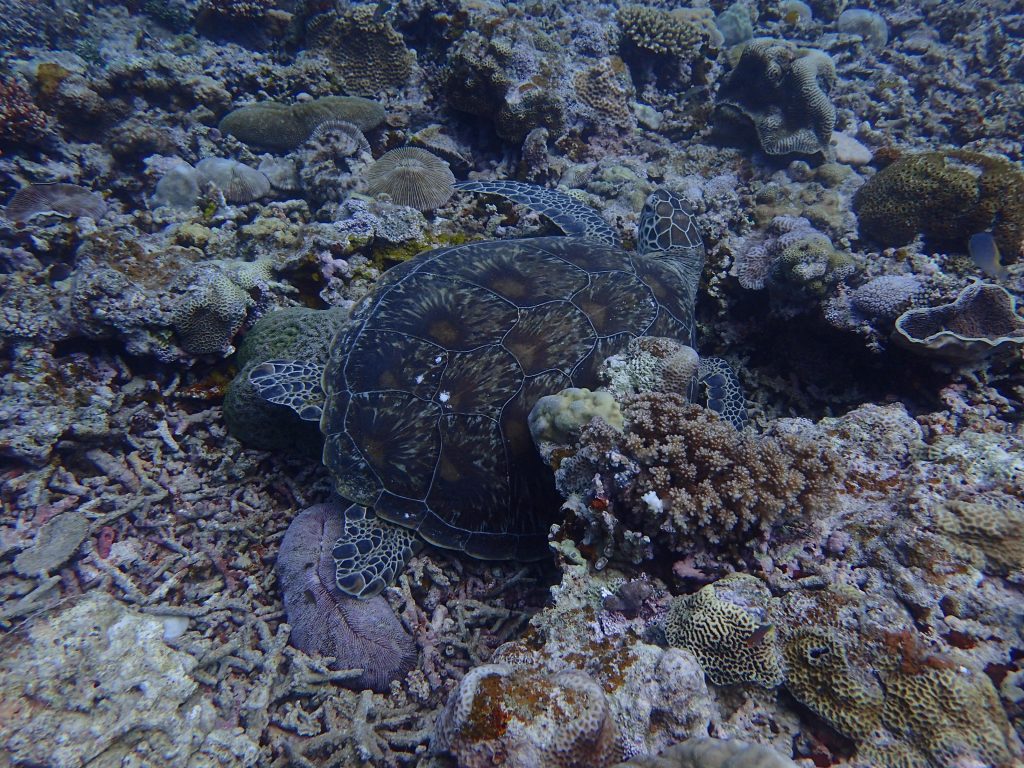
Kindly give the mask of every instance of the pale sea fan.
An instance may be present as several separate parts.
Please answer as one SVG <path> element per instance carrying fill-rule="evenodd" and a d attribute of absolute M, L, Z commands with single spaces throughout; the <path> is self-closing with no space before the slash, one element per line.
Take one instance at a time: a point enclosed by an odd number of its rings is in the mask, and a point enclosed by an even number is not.
<path fill-rule="evenodd" d="M 367 172 L 368 190 L 371 195 L 387 193 L 395 203 L 412 207 L 422 211 L 432 210 L 444 204 L 452 195 L 455 178 L 446 162 L 429 151 L 415 147 L 403 147 L 387 152 L 372 165 Z"/>
<path fill-rule="evenodd" d="M 26 186 L 14 194 L 6 208 L 6 215 L 9 220 L 19 222 L 26 221 L 37 215 L 52 214 L 75 218 L 86 216 L 98 220 L 107 212 L 107 205 L 101 194 L 93 192 L 84 187 L 66 183 L 45 183 Z"/>

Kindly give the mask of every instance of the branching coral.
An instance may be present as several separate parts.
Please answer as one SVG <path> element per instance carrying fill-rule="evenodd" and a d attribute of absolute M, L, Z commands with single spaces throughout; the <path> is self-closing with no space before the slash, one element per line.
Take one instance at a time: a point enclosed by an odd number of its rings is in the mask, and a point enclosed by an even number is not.
<path fill-rule="evenodd" d="M 561 492 L 578 503 L 578 515 L 585 526 L 584 540 L 602 545 L 604 557 L 629 556 L 637 541 L 647 540 L 677 556 L 702 550 L 746 552 L 770 535 L 774 525 L 783 517 L 793 520 L 830 504 L 839 472 L 839 459 L 832 451 L 796 434 L 760 435 L 740 431 L 711 412 L 687 402 L 683 395 L 651 393 L 624 397 L 625 433 L 620 433 L 599 422 L 584 428 L 578 453 L 563 460 L 555 476 Z M 609 532 L 608 514 L 615 519 Z"/>
<path fill-rule="evenodd" d="M 706 40 L 706 36 L 699 26 L 661 9 L 637 5 L 628 5 L 620 10 L 617 15 L 617 20 L 627 43 L 647 55 L 668 56 L 680 59 L 688 59 L 699 55 L 701 47 Z"/>
<path fill-rule="evenodd" d="M 36 106 L 28 92 L 16 81 L 9 79 L 0 79 L 0 143 L 15 146 L 37 144 L 47 135 L 49 122 L 45 113 Z"/>

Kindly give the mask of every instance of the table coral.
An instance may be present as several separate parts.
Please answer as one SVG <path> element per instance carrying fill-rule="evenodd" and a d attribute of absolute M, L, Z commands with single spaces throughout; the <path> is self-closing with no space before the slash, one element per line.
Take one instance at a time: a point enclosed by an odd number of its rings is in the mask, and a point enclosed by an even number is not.
<path fill-rule="evenodd" d="M 781 655 L 769 616 L 771 593 L 761 580 L 745 574 L 736 574 L 707 585 L 693 595 L 678 597 L 673 601 L 665 620 L 665 636 L 671 645 L 689 650 L 696 656 L 709 679 L 717 685 L 752 683 L 767 688 L 777 687 L 783 680 Z"/>
<path fill-rule="evenodd" d="M 946 150 L 905 155 L 884 168 L 857 191 L 853 201 L 862 234 L 888 246 L 904 245 L 920 234 L 941 246 L 966 249 L 968 237 L 990 229 L 1004 261 L 1013 264 L 1024 255 L 1024 170 L 1004 158 L 966 150 Z"/>
<path fill-rule="evenodd" d="M 827 154 L 836 118 L 836 110 L 830 99 L 830 93 L 835 84 L 836 77 L 834 64 L 828 55 L 821 51 L 801 48 L 783 41 L 760 38 L 746 44 L 736 66 L 720 88 L 716 105 L 716 120 L 722 128 L 733 129 L 747 125 L 754 126 L 760 148 L 769 155 L 806 154 Z"/>

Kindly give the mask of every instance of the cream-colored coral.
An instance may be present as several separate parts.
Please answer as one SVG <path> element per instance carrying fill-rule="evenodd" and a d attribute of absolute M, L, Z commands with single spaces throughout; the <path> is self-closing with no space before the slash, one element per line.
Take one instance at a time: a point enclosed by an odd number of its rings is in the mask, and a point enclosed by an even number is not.
<path fill-rule="evenodd" d="M 706 39 L 706 35 L 699 25 L 660 9 L 637 5 L 629 5 L 618 11 L 617 20 L 625 39 L 637 49 L 651 54 L 671 56 L 689 60 L 697 56 Z"/>
<path fill-rule="evenodd" d="M 624 425 L 621 409 L 610 393 L 603 391 L 594 391 L 584 388 L 567 388 L 557 393 L 541 397 L 534 406 L 529 415 L 529 428 L 536 444 L 549 443 L 563 445 L 570 443 L 579 435 L 581 428 L 598 416 L 619 430 Z"/>
<path fill-rule="evenodd" d="M 770 688 L 780 685 L 783 678 L 781 658 L 775 629 L 769 620 L 769 610 L 772 597 L 766 586 L 757 578 L 744 574 L 734 574 L 704 587 L 695 594 L 675 598 L 669 610 L 665 624 L 666 638 L 671 645 L 688 650 L 696 656 L 709 679 L 719 685 L 751 683 Z"/>
<path fill-rule="evenodd" d="M 604 57 L 597 63 L 577 73 L 573 80 L 575 90 L 579 100 L 596 112 L 600 126 L 608 125 L 623 126 L 632 124 L 632 111 L 630 104 L 636 94 L 627 68 L 618 56 Z"/>

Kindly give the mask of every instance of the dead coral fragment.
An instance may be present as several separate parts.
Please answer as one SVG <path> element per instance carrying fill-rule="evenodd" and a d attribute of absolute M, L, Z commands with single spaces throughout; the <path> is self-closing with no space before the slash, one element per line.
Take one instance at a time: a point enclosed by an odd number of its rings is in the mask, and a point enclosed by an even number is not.
<path fill-rule="evenodd" d="M 998 285 L 977 283 L 964 289 L 955 302 L 935 307 L 908 310 L 898 317 L 895 324 L 895 341 L 915 352 L 962 364 L 976 363 L 998 351 L 1021 347 L 1024 343 L 1024 320 L 1016 313 L 1016 299 Z"/>
<path fill-rule="evenodd" d="M 889 246 L 905 245 L 919 233 L 936 243 L 966 249 L 968 239 L 975 234 L 990 229 L 1005 263 L 1014 263 L 1024 255 L 1024 171 L 1006 159 L 965 150 L 949 150 L 938 152 L 925 152 L 901 157 L 874 176 L 856 192 L 854 203 L 861 233 Z"/>
<path fill-rule="evenodd" d="M 735 574 L 706 586 L 694 594 L 675 598 L 669 610 L 665 625 L 666 638 L 671 645 L 689 650 L 696 656 L 709 680 L 718 685 L 752 683 L 767 688 L 777 687 L 782 681 L 783 677 L 780 651 L 777 646 L 776 633 L 768 618 L 769 605 L 772 599 L 770 592 L 760 580 L 745 574 Z"/>
<path fill-rule="evenodd" d="M 386 18 L 378 15 L 376 4 L 360 4 L 337 16 L 323 13 L 309 23 L 308 38 L 310 47 L 323 49 L 343 80 L 348 92 L 364 95 L 374 95 L 380 92 L 401 87 L 409 81 L 415 59 L 414 54 L 407 49 L 403 39 Z"/>
<path fill-rule="evenodd" d="M 10 220 L 18 222 L 26 221 L 38 215 L 51 214 L 75 218 L 86 216 L 98 220 L 107 212 L 107 205 L 102 196 L 78 185 L 63 183 L 51 183 L 47 184 L 32 184 L 17 191 L 6 206 L 6 215 Z"/>
<path fill-rule="evenodd" d="M 441 206 L 452 196 L 455 178 L 446 162 L 424 149 L 413 147 L 404 147 L 387 152 L 372 165 L 367 172 L 368 192 L 372 195 L 384 193 L 389 195 L 395 203 L 412 207 L 422 211 L 432 210 Z"/>
<path fill-rule="evenodd" d="M 827 153 L 836 119 L 836 110 L 828 97 L 836 81 L 834 64 L 828 55 L 821 51 L 799 48 L 787 42 L 762 38 L 747 43 L 736 66 L 720 90 L 716 110 L 716 121 L 721 128 L 731 129 L 753 125 L 761 150 L 770 155 Z"/>
<path fill-rule="evenodd" d="M 584 672 L 572 668 L 550 676 L 527 669 L 517 669 L 505 664 L 489 664 L 470 670 L 452 694 L 436 725 L 435 747 L 453 753 L 461 768 L 514 767 L 540 765 L 558 768 L 605 768 L 623 757 L 617 741 L 618 732 L 604 692 L 600 685 Z"/>

